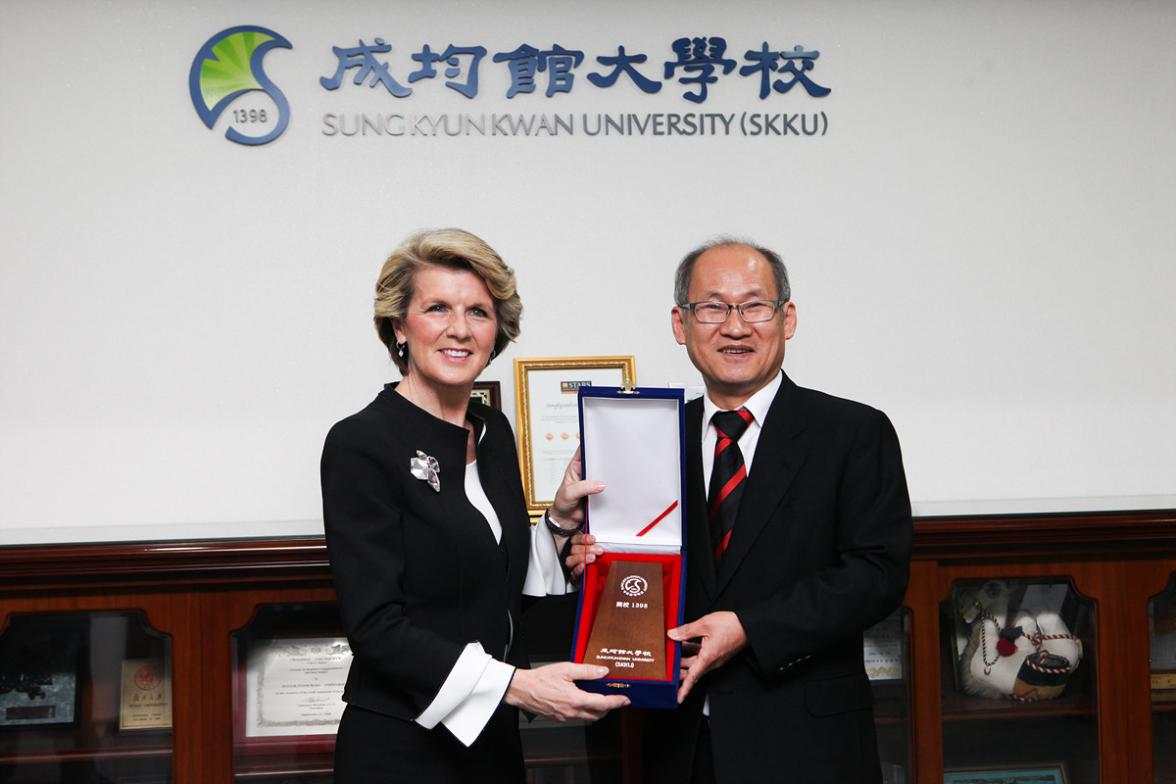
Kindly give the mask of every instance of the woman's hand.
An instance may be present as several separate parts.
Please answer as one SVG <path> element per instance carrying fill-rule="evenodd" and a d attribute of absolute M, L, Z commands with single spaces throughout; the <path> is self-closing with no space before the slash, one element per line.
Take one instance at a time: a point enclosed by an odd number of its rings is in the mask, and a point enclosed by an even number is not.
<path fill-rule="evenodd" d="M 582 527 L 585 517 L 585 497 L 605 491 L 604 482 L 582 479 L 580 452 L 578 448 L 569 463 L 548 513 L 548 518 L 558 527 L 571 531 Z M 586 564 L 591 562 L 603 552 L 603 548 L 595 545 L 595 538 L 586 534 L 577 534 L 572 537 L 570 547 L 567 551 L 565 563 L 571 581 L 575 583 L 580 580 Z M 563 553 L 567 538 L 553 533 L 557 552 Z"/>
<path fill-rule="evenodd" d="M 601 695 L 583 691 L 573 681 L 598 679 L 608 674 L 608 668 L 603 666 L 560 662 L 531 669 L 517 668 L 504 698 L 507 704 L 558 721 L 573 719 L 597 720 L 611 710 L 629 705 L 629 699 L 622 695 Z"/>
<path fill-rule="evenodd" d="M 565 562 L 567 569 L 573 583 L 579 582 L 587 565 L 594 562 L 598 556 L 604 554 L 604 548 L 596 543 L 596 538 L 590 534 L 577 534 L 571 538 L 571 547 Z"/>
<path fill-rule="evenodd" d="M 603 482 L 582 479 L 580 453 L 579 447 L 570 460 L 549 512 L 549 518 L 562 528 L 573 529 L 580 527 L 584 520 L 584 500 L 587 496 L 598 494 L 606 488 Z"/>

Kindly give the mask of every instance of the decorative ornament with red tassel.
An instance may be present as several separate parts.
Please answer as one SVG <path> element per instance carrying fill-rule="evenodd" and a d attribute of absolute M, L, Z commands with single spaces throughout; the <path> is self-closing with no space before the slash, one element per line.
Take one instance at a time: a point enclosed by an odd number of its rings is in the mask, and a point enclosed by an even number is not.
<path fill-rule="evenodd" d="M 1017 626 L 1015 627 L 1006 627 L 999 632 L 999 638 L 996 645 L 996 650 L 999 655 L 1003 657 L 1007 657 L 1011 656 L 1017 652 L 1016 644 L 1016 640 L 1024 634 L 1022 627 Z"/>

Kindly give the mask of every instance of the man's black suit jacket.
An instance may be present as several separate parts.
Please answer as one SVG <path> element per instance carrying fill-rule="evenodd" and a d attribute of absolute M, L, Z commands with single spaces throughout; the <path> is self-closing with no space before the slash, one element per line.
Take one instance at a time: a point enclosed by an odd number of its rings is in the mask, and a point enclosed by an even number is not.
<path fill-rule="evenodd" d="M 863 667 L 862 631 L 898 608 L 907 585 L 912 531 L 911 511 L 897 436 L 887 416 L 873 408 L 796 386 L 785 376 L 763 424 L 728 550 L 716 566 L 710 551 L 701 451 L 702 399 L 687 405 L 688 536 L 687 621 L 721 610 L 735 611 L 749 639 L 747 648 L 705 677 L 677 710 L 646 712 L 643 744 L 646 781 L 689 782 L 705 695 L 710 699 L 710 726 L 717 781 L 864 784 L 880 781 L 870 685 Z"/>

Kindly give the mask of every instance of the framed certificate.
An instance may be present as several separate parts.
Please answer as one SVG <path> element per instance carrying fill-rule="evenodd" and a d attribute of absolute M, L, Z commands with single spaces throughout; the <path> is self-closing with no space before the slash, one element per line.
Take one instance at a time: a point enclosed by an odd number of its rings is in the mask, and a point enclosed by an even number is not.
<path fill-rule="evenodd" d="M 867 675 L 871 681 L 888 681 L 901 680 L 904 676 L 904 646 L 906 639 L 901 609 L 863 633 L 863 658 Z"/>
<path fill-rule="evenodd" d="M 1060 762 L 1048 765 L 1004 768 L 996 769 L 961 769 L 944 771 L 944 784 L 1067 784 L 1066 768 Z"/>
<path fill-rule="evenodd" d="M 344 707 L 342 693 L 351 662 L 351 650 L 345 637 L 322 638 L 279 638 L 253 641 L 249 646 L 246 665 L 244 734 L 246 738 L 293 736 L 335 735 Z"/>
<path fill-rule="evenodd" d="M 630 356 L 515 359 L 516 407 L 520 465 L 528 512 L 537 517 L 549 506 L 561 482 L 568 463 L 579 445 L 580 434 L 577 392 L 580 387 L 595 386 L 613 387 L 634 386 L 636 382 L 634 357 Z"/>

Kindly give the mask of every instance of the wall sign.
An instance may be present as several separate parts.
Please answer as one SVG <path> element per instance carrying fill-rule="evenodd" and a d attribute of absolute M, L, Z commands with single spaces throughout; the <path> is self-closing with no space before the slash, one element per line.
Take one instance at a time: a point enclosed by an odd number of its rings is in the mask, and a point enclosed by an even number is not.
<path fill-rule="evenodd" d="M 738 60 L 728 52 L 728 40 L 718 35 L 680 36 L 658 55 L 628 50 L 624 44 L 598 54 L 553 43 L 542 48 L 526 42 L 497 52 L 475 43 L 418 44 L 409 57 L 415 65 L 396 72 L 390 58 L 395 46 L 383 37 L 357 38 L 354 45 L 330 45 L 335 67 L 317 78 L 323 91 L 366 91 L 375 112 L 324 112 L 319 133 L 327 137 L 384 136 L 558 136 L 562 135 L 673 136 L 814 136 L 828 133 L 828 115 L 822 111 L 664 112 L 410 113 L 399 106 L 420 92 L 437 96 L 440 88 L 471 102 L 486 94 L 512 99 L 558 100 L 563 94 L 608 90 L 624 80 L 646 96 L 677 89 L 686 106 L 701 107 L 714 92 L 736 92 L 762 102 L 792 93 L 791 109 L 801 100 L 826 98 L 833 90 L 817 81 L 813 73 L 821 52 L 798 45 L 782 48 L 763 41 L 744 51 Z M 266 27 L 240 26 L 216 34 L 199 49 L 189 74 L 190 94 L 199 117 L 210 130 L 229 105 L 247 93 L 261 91 L 277 105 L 276 123 L 265 108 L 235 108 L 225 138 L 242 144 L 259 145 L 275 140 L 286 129 L 290 110 L 285 96 L 263 72 L 263 56 L 274 47 L 293 48 L 289 41 Z"/>

